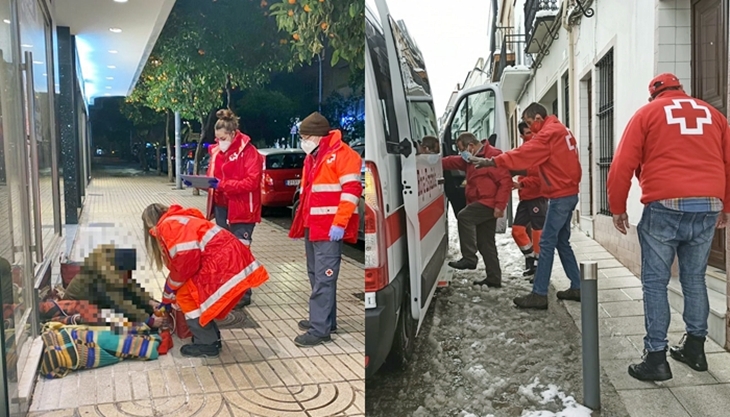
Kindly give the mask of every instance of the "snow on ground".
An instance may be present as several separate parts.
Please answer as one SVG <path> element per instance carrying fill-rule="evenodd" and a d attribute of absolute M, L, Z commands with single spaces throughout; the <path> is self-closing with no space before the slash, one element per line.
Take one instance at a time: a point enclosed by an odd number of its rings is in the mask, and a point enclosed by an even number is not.
<path fill-rule="evenodd" d="M 563 308 L 558 306 L 554 294 L 550 295 L 551 308 L 547 311 L 519 310 L 514 307 L 512 299 L 531 291 L 531 283 L 521 275 L 525 260 L 514 243 L 509 229 L 496 237 L 503 273 L 503 286 L 499 289 L 474 286 L 472 282 L 486 277 L 482 261 L 477 271 L 455 271 L 450 287 L 439 291 L 418 337 L 413 361 L 406 371 L 380 372 L 367 386 L 367 416 L 379 416 L 540 417 L 589 417 L 592 412 L 575 401 L 582 397 L 581 358 L 579 332 Z M 450 259 L 460 259 L 456 220 L 450 209 L 449 227 Z"/>

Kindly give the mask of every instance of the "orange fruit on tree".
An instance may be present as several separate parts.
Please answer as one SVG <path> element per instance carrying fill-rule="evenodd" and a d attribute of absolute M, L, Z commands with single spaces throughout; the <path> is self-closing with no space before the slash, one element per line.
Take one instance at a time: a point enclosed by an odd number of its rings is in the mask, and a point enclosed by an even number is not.
<path fill-rule="evenodd" d="M 308 13 L 312 11 L 311 7 L 309 5 L 305 5 L 303 9 L 304 9 L 304 11 Z"/>
<path fill-rule="evenodd" d="M 295 33 L 295 34 L 292 35 L 293 39 L 296 41 L 298 41 L 300 39 L 299 35 Z"/>
<path fill-rule="evenodd" d="M 288 3 L 292 5 L 296 4 L 296 0 L 288 0 Z"/>
<path fill-rule="evenodd" d="M 287 14 L 289 15 L 287 16 L 291 16 L 290 17 L 294 15 L 294 14 L 293 10 L 289 10 Z"/>
<path fill-rule="evenodd" d="M 328 28 L 328 24 L 325 22 L 323 22 L 320 26 L 322 30 L 326 30 Z"/>

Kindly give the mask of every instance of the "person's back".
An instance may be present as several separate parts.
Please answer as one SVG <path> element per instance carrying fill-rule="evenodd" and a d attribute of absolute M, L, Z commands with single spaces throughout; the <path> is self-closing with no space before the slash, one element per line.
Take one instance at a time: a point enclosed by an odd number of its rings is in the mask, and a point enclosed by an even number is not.
<path fill-rule="evenodd" d="M 625 154 L 626 158 L 614 160 L 608 180 L 619 189 L 609 197 L 610 206 L 623 214 L 625 207 L 621 202 L 631 183 L 625 180 L 616 183 L 618 172 L 624 170 L 635 171 L 631 168 L 638 160 L 640 169 L 638 176 L 642 191 L 641 202 L 645 204 L 658 200 L 695 197 L 712 197 L 724 200 L 727 188 L 726 169 L 730 168 L 730 160 L 724 157 L 730 152 L 730 142 L 728 138 L 728 121 L 724 115 L 706 102 L 692 97 L 680 90 L 666 92 L 639 110 L 630 121 L 618 146 L 617 153 Z"/>

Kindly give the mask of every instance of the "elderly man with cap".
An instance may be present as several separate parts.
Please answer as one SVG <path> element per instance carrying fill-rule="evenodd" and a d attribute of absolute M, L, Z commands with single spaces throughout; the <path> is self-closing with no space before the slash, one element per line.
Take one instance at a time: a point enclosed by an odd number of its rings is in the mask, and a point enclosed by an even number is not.
<path fill-rule="evenodd" d="M 648 381 L 664 381 L 672 378 L 672 372 L 666 359 L 667 339 L 670 316 L 667 289 L 676 255 L 679 263 L 679 278 L 685 300 L 683 316 L 686 333 L 679 345 L 669 349 L 671 357 L 697 371 L 706 371 L 708 367 L 704 349 L 708 326 L 709 306 L 705 275 L 715 229 L 725 227 L 730 211 L 730 141 L 727 118 L 707 103 L 686 94 L 677 77 L 671 74 L 660 74 L 649 83 L 649 103 L 638 110 L 628 123 L 613 159 L 607 182 L 608 197 L 615 228 L 625 235 L 629 226 L 626 203 L 633 175 L 637 176 L 642 192 L 641 202 L 645 205 L 637 230 L 642 258 L 641 279 L 643 288 L 646 334 L 643 344 L 647 353 L 641 363 L 628 366 L 628 373 L 636 379 Z"/>
<path fill-rule="evenodd" d="M 357 209 L 362 192 L 361 173 L 362 161 L 360 155 L 343 142 L 340 130 L 331 130 L 328 121 L 319 113 L 315 112 L 303 120 L 299 129 L 302 149 L 307 153 L 302 176 L 300 204 L 295 215 L 289 236 L 296 239 L 304 237 L 307 262 L 307 270 L 312 290 L 309 305 L 309 320 L 301 320 L 298 324 L 299 329 L 306 332 L 293 340 L 299 347 L 312 347 L 332 340 L 330 334 L 336 332 L 336 287 L 341 261 L 343 242 L 357 243 L 359 220 Z"/>

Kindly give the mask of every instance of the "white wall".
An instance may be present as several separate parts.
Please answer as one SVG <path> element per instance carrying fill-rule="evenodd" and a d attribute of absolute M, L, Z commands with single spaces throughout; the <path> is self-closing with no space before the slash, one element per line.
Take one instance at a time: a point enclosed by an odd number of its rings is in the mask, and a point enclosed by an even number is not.
<path fill-rule="evenodd" d="M 575 79 L 577 83 L 592 71 L 595 65 L 610 48 L 614 47 L 614 146 L 618 144 L 624 128 L 637 109 L 647 103 L 649 82 L 656 73 L 654 58 L 656 54 L 655 18 L 658 12 L 657 4 L 668 2 L 655 0 L 637 0 L 633 1 L 593 2 L 595 14 L 592 18 L 581 17 L 580 25 L 575 27 Z M 552 43 L 549 55 L 545 56 L 531 84 L 520 101 L 521 109 L 533 101 L 542 97 L 558 78 L 563 75 L 568 65 L 568 33 L 561 27 L 558 39 Z M 578 128 L 578 121 L 587 120 L 583 114 L 587 109 L 580 100 L 580 85 L 571 85 L 571 94 L 576 94 L 577 112 L 572 129 L 577 136 L 584 154 L 587 150 L 586 138 Z M 631 223 L 638 224 L 643 208 L 639 200 L 641 193 L 638 184 L 635 180 L 629 196 L 628 212 Z M 597 112 L 598 76 L 593 73 L 593 113 Z M 594 157 L 598 156 L 597 138 L 598 121 L 593 117 Z M 592 163 L 584 159 L 584 171 Z M 586 178 L 581 185 L 587 189 Z M 595 169 L 594 182 L 599 178 Z M 559 100 L 564 100 L 563 95 L 559 93 Z M 599 191 L 594 183 L 595 193 Z M 673 0 L 667 4 L 675 5 Z M 596 205 L 599 198 L 594 198 Z"/>

